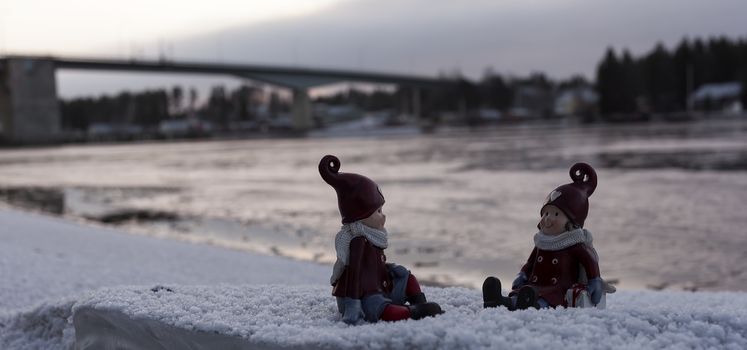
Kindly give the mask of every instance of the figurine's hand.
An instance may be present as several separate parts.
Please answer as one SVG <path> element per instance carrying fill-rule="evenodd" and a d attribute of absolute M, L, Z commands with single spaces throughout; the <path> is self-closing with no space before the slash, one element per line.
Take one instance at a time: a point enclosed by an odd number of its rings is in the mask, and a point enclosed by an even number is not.
<path fill-rule="evenodd" d="M 599 303 L 604 292 L 603 290 L 602 279 L 598 277 L 588 281 L 588 285 L 587 289 L 591 299 L 591 301 L 595 306 Z"/>
<path fill-rule="evenodd" d="M 523 271 L 518 274 L 516 278 L 513 282 L 512 284 L 512 288 L 513 290 L 518 289 L 524 285 L 525 285 L 528 279 L 525 273 Z"/>
<path fill-rule="evenodd" d="M 342 321 L 348 324 L 356 324 L 359 320 L 364 318 L 364 314 L 362 310 L 361 299 L 346 298 L 343 300 L 344 307 L 344 311 Z"/>

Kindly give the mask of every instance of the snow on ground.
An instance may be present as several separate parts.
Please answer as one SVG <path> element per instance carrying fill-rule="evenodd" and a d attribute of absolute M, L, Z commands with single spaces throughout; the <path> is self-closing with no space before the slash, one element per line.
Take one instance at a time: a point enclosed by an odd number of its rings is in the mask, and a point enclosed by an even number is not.
<path fill-rule="evenodd" d="M 4 209 L 0 209 L 0 348 L 33 347 L 35 341 L 41 342 L 38 348 L 47 348 L 61 339 L 63 331 L 70 333 L 72 328 L 67 322 L 73 302 L 83 293 L 103 287 L 125 285 L 157 285 L 167 283 L 212 285 L 223 283 L 238 284 L 309 284 L 322 283 L 328 279 L 330 267 L 269 256 L 264 256 L 214 247 L 126 234 L 103 228 L 83 226 L 53 218 Z M 7 346 L 13 340 L 14 347 Z"/>
<path fill-rule="evenodd" d="M 67 349 L 73 346 L 76 336 L 73 312 L 112 321 L 104 333 L 105 324 L 80 322 L 81 337 L 95 335 L 125 337 L 135 334 L 156 334 L 153 339 L 138 337 L 139 341 L 160 342 L 178 338 L 181 345 L 204 340 L 206 335 L 244 344 L 248 347 L 283 348 L 443 348 L 490 348 L 501 347 L 534 349 L 547 347 L 614 348 L 716 348 L 747 349 L 747 293 L 709 293 L 624 291 L 608 296 L 608 310 L 567 309 L 513 312 L 502 309 L 482 309 L 480 291 L 463 288 L 424 288 L 429 299 L 441 303 L 446 314 L 423 320 L 348 326 L 340 322 L 329 287 L 324 285 L 329 273 L 329 267 L 167 240 L 128 235 L 105 229 L 80 226 L 52 218 L 0 209 L 0 296 L 0 349 Z"/>
<path fill-rule="evenodd" d="M 84 327 L 86 322 L 76 319 L 76 330 L 79 324 L 84 331 L 81 338 L 122 343 L 157 344 L 165 339 L 178 338 L 181 344 L 199 344 L 204 335 L 217 333 L 236 344 L 238 338 L 245 340 L 242 348 L 353 349 L 369 348 L 382 349 L 438 349 L 513 348 L 518 349 L 569 348 L 674 349 L 697 348 L 747 349 L 747 295 L 738 293 L 622 292 L 609 296 L 609 309 L 566 309 L 511 312 L 504 309 L 483 309 L 480 293 L 474 289 L 456 288 L 425 288 L 430 300 L 440 302 L 446 314 L 423 320 L 348 326 L 340 322 L 334 300 L 329 295 L 329 288 L 324 286 L 260 286 L 242 285 L 211 287 L 169 285 L 171 291 L 132 287 L 102 290 L 87 296 L 74 305 L 76 312 L 86 313 L 87 318 L 109 320 L 105 326 Z M 170 331 L 159 326 L 158 339 L 146 339 L 142 319 L 152 324 L 174 326 Z M 110 323 L 116 327 L 116 331 L 111 331 Z M 216 344 L 214 335 L 210 344 Z"/>
<path fill-rule="evenodd" d="M 125 285 L 141 285 L 171 283 L 188 284 L 214 284 L 221 283 L 244 284 L 318 284 L 328 280 L 331 267 L 280 258 L 162 239 L 125 234 L 108 229 L 83 226 L 48 217 L 0 209 L 0 274 L 2 281 L 0 288 L 0 311 L 26 307 L 45 299 L 63 297 L 106 286 Z"/>

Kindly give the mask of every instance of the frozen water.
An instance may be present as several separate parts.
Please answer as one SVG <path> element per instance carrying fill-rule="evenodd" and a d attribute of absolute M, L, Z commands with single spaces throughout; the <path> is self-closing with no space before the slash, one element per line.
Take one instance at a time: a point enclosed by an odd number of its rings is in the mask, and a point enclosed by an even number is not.
<path fill-rule="evenodd" d="M 0 152 L 0 183 L 9 186 L 48 186 L 65 189 L 68 217 L 94 217 L 110 210 L 142 210 L 175 214 L 177 221 L 129 221 L 119 225 L 133 232 L 330 263 L 333 257 L 332 238 L 340 226 L 334 191 L 319 178 L 316 164 L 323 154 L 337 154 L 342 160 L 342 171 L 362 173 L 378 181 L 386 197 L 387 226 L 392 235 L 388 258 L 409 266 L 421 280 L 451 285 L 478 286 L 487 274 L 511 279 L 529 254 L 542 200 L 551 189 L 568 182 L 568 167 L 576 161 L 587 161 L 599 170 L 599 187 L 593 197 L 586 227 L 593 232 L 603 275 L 625 288 L 747 290 L 747 274 L 742 267 L 747 253 L 747 195 L 747 121 L 737 119 L 675 124 L 647 124 L 616 126 L 519 126 L 471 131 L 454 130 L 428 135 L 280 140 L 228 141 L 82 146 Z"/>

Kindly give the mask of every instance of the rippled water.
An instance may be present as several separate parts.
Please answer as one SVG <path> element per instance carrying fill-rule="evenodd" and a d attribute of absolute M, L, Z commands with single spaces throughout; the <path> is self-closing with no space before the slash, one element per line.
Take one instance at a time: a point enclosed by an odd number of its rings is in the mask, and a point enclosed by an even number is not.
<path fill-rule="evenodd" d="M 116 209 L 169 215 L 139 216 L 117 224 L 133 232 L 213 244 L 328 263 L 334 258 L 333 239 L 340 221 L 334 190 L 318 177 L 317 163 L 324 154 L 336 154 L 342 161 L 342 172 L 362 173 L 378 182 L 386 198 L 387 227 L 390 232 L 389 260 L 409 266 L 420 279 L 438 283 L 478 286 L 488 274 L 510 281 L 529 255 L 543 198 L 556 186 L 569 182 L 568 167 L 579 160 L 594 165 L 599 175 L 599 186 L 590 200 L 591 207 L 586 226 L 594 235 L 604 278 L 617 280 L 621 288 L 651 288 L 747 290 L 747 138 L 747 121 L 739 119 L 671 124 L 648 124 L 617 126 L 515 126 L 474 130 L 445 130 L 429 135 L 229 141 L 104 145 L 0 151 L 0 187 L 44 186 L 63 190 L 68 218 L 102 218 Z"/>

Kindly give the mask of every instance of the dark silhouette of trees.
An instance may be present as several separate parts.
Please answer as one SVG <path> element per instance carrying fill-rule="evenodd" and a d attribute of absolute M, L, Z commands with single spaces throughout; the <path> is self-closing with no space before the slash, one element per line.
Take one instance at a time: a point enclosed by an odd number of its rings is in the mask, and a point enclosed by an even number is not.
<path fill-rule="evenodd" d="M 147 91 L 144 93 L 135 95 L 134 102 L 135 106 L 134 121 L 136 124 L 148 127 L 156 127 L 161 121 L 169 118 L 169 109 L 168 111 L 169 102 L 168 93 L 164 90 L 155 90 L 153 91 Z"/>
<path fill-rule="evenodd" d="M 681 105 L 677 100 L 676 71 L 671 54 L 664 48 L 663 44 L 659 43 L 652 52 L 645 56 L 638 63 L 639 67 L 636 73 L 641 76 L 642 84 L 638 84 L 633 91 L 642 92 L 644 102 L 640 102 L 637 109 L 643 112 L 650 110 L 661 112 L 669 112 L 678 110 Z"/>
<path fill-rule="evenodd" d="M 151 90 L 140 93 L 123 92 L 115 96 L 102 96 L 98 98 L 80 98 L 61 102 L 62 127 L 71 130 L 86 131 L 93 124 L 125 125 L 129 124 L 150 127 L 157 125 L 162 120 L 169 118 L 169 97 L 167 92 L 163 90 Z"/>
<path fill-rule="evenodd" d="M 487 107 L 499 110 L 506 110 L 511 106 L 513 95 L 512 89 L 504 79 L 503 77 L 488 70 L 481 81 L 479 88 L 481 103 Z"/>
<path fill-rule="evenodd" d="M 212 87 L 208 100 L 206 108 L 206 112 L 208 119 L 212 121 L 222 128 L 228 127 L 228 114 L 230 110 L 230 102 L 224 86 L 220 85 Z"/>
<path fill-rule="evenodd" d="M 231 100 L 234 119 L 245 121 L 255 119 L 256 117 L 253 112 L 256 103 L 255 95 L 257 92 L 257 88 L 246 85 L 242 85 L 231 93 Z"/>
<path fill-rule="evenodd" d="M 268 110 L 270 119 L 271 118 L 276 118 L 279 114 L 279 113 L 283 111 L 283 104 L 277 92 L 273 91 L 270 93 Z"/>
<path fill-rule="evenodd" d="M 621 113 L 632 116 L 650 113 L 668 113 L 688 110 L 690 96 L 698 87 L 709 83 L 742 82 L 743 104 L 747 102 L 745 97 L 747 68 L 747 43 L 744 39 L 732 40 L 725 37 L 719 37 L 706 40 L 685 38 L 670 51 L 660 42 L 649 52 L 639 57 L 632 57 L 625 51 L 619 56 L 612 47 L 608 49 L 597 68 L 596 87 L 600 96 L 599 107 L 602 114 L 608 116 Z"/>
<path fill-rule="evenodd" d="M 600 112 L 607 115 L 615 113 L 633 113 L 636 109 L 636 95 L 638 95 L 640 87 L 639 70 L 638 65 L 633 60 L 630 54 L 626 51 L 622 52 L 622 57 L 618 57 L 612 48 L 609 48 L 603 60 L 600 64 L 597 71 L 597 91 L 600 95 L 599 104 Z"/>
<path fill-rule="evenodd" d="M 323 103 L 333 105 L 351 104 L 365 111 L 378 111 L 388 109 L 393 109 L 396 105 L 397 101 L 396 96 L 396 92 L 381 88 L 372 89 L 371 93 L 352 87 L 344 91 L 340 91 L 331 95 L 316 97 L 315 102 Z"/>
<path fill-rule="evenodd" d="M 183 90 L 181 86 L 174 86 L 171 91 L 171 96 L 170 94 L 169 99 L 171 106 L 171 115 L 179 115 L 182 111 L 182 106 L 183 102 L 184 94 Z"/>
<path fill-rule="evenodd" d="M 196 109 L 196 105 L 198 98 L 198 93 L 197 89 L 193 88 L 189 88 L 189 104 L 188 109 L 189 107 L 188 113 L 194 113 Z"/>

